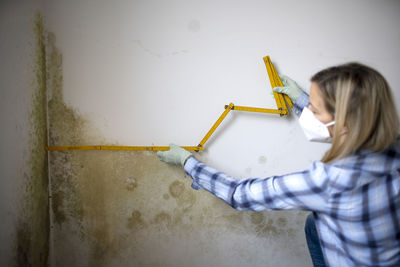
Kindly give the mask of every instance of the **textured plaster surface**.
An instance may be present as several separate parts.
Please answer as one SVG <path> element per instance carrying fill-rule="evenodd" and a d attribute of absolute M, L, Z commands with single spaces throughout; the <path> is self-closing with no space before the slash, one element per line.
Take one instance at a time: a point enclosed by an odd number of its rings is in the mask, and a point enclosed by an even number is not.
<path fill-rule="evenodd" d="M 18 209 L 18 215 L 15 221 L 15 234 L 13 244 L 13 264 L 16 266 L 47 266 L 50 247 L 49 241 L 50 229 L 48 190 L 48 159 L 47 152 L 43 149 L 47 144 L 47 96 L 46 73 L 46 47 L 45 34 L 43 26 L 43 19 L 40 13 L 35 13 L 33 21 L 33 31 L 34 41 L 31 45 L 33 49 L 32 62 L 33 79 L 30 85 L 33 89 L 30 101 L 29 122 L 29 141 L 25 153 L 26 161 L 24 169 L 23 182 L 17 193 L 21 198 Z"/>
<path fill-rule="evenodd" d="M 11 266 L 311 266 L 303 233 L 304 220 L 307 213 L 295 211 L 238 212 L 204 191 L 193 191 L 181 168 L 170 166 L 159 161 L 153 152 L 90 151 L 45 153 L 42 148 L 46 145 L 86 145 L 115 143 L 145 145 L 155 142 L 164 143 L 178 139 L 183 144 L 192 144 L 221 112 L 222 105 L 230 101 L 242 105 L 270 107 L 274 100 L 265 92 L 267 82 L 261 57 L 268 54 L 277 62 L 278 72 L 289 75 L 307 91 L 310 75 L 323 67 L 355 60 L 371 65 L 384 73 L 392 87 L 399 83 L 399 36 L 387 30 L 398 23 L 399 4 L 395 1 L 366 4 L 362 1 L 352 1 L 345 10 L 336 2 L 322 3 L 313 0 L 308 4 L 285 1 L 256 1 L 249 3 L 226 1 L 96 1 L 81 1 L 77 3 L 59 0 L 22 2 L 6 0 L 1 2 L 0 30 L 6 36 L 0 43 L 3 66 L 1 74 L 2 168 L 1 214 L 4 218 L 1 232 L 0 265 Z M 238 177 L 265 176 L 304 169 L 307 163 L 319 158 L 324 148 L 307 143 L 292 119 L 286 120 L 258 115 L 232 114 L 210 141 L 207 151 L 195 156 L 217 168 Z M 29 27 L 25 25 L 35 9 L 43 5 L 49 28 L 57 35 L 45 31 L 42 17 L 38 13 Z M 399 90 L 394 90 L 395 100 L 399 103 Z M 282 21 L 282 9 L 288 18 Z M 387 40 L 383 51 L 381 40 Z M 316 31 L 323 37 L 315 39 Z M 33 76 L 32 84 L 25 83 Z"/>
<path fill-rule="evenodd" d="M 58 266 L 250 266 L 271 265 L 294 266 L 299 259 L 306 262 L 308 257 L 304 243 L 303 228 L 305 212 L 240 212 L 233 209 L 218 199 L 203 191 L 195 191 L 191 189 L 189 179 L 180 167 L 171 166 L 161 162 L 153 152 L 105 151 L 68 151 L 66 152 L 51 152 L 50 159 L 51 197 L 52 201 L 53 265 Z M 95 140 L 105 143 L 101 136 L 97 135 L 90 122 L 75 110 L 64 103 L 63 94 L 62 55 L 57 47 L 55 35 L 49 34 L 48 43 L 49 62 L 48 67 L 50 96 L 49 103 L 49 129 L 50 145 L 84 145 Z M 286 251 L 289 255 L 283 259 L 274 255 Z M 264 163 L 267 159 L 263 157 L 257 160 Z M 202 155 L 197 154 L 198 159 L 202 159 Z"/>

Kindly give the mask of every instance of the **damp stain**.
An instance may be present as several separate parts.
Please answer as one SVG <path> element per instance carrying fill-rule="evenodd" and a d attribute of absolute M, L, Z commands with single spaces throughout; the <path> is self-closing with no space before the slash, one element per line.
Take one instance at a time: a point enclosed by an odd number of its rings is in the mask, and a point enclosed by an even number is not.
<path fill-rule="evenodd" d="M 55 151 L 50 153 L 49 161 L 51 186 L 51 207 L 53 219 L 53 236 L 57 241 L 59 236 L 64 237 L 64 242 L 55 243 L 54 253 L 56 262 L 65 257 L 75 259 L 79 254 L 79 250 L 64 246 L 78 239 L 84 241 L 88 246 L 87 266 L 106 266 L 110 259 L 118 255 L 118 245 L 111 240 L 110 225 L 106 210 L 107 193 L 104 170 L 100 167 L 102 163 L 98 158 L 92 158 L 87 154 L 75 151 Z M 87 120 L 75 110 L 65 103 L 63 97 L 63 56 L 56 44 L 56 36 L 51 33 L 47 33 L 47 82 L 49 91 L 48 110 L 49 134 L 49 146 L 66 145 L 82 145 L 89 137 L 90 126 Z"/>
<path fill-rule="evenodd" d="M 143 221 L 141 212 L 137 210 L 134 210 L 129 218 L 128 217 L 127 223 L 127 227 L 132 230 L 140 229 L 146 226 L 145 222 Z"/>
<path fill-rule="evenodd" d="M 171 215 L 166 212 L 160 212 L 154 217 L 153 224 L 157 225 L 160 227 L 165 227 L 168 229 L 170 229 L 172 226 L 172 220 Z"/>
<path fill-rule="evenodd" d="M 30 266 L 31 264 L 31 257 L 30 253 L 31 249 L 31 243 L 30 238 L 31 234 L 29 231 L 29 226 L 26 224 L 20 223 L 18 224 L 16 234 L 17 232 L 17 238 L 16 236 L 17 243 L 16 252 L 18 256 L 17 255 L 16 262 L 16 266 Z"/>
<path fill-rule="evenodd" d="M 285 237 L 289 237 L 294 238 L 296 230 L 292 228 L 288 228 L 287 225 L 287 219 L 284 217 L 273 218 L 257 217 L 252 217 L 252 223 L 254 223 L 256 227 L 255 226 L 255 231 L 257 235 L 257 236 L 262 237 L 270 238 L 270 237 L 274 238 L 281 237 L 281 238 Z"/>
<path fill-rule="evenodd" d="M 128 191 L 132 191 L 138 186 L 137 183 L 136 179 L 132 178 L 128 178 L 125 183 L 126 184 L 126 188 Z"/>
<path fill-rule="evenodd" d="M 57 191 L 52 194 L 53 212 L 53 221 L 54 223 L 59 225 L 59 226 L 63 225 L 61 224 L 66 221 L 66 216 L 64 208 L 63 210 L 62 208 L 64 204 L 63 202 L 65 198 L 65 194 L 63 191 L 59 190 L 60 191 Z"/>
<path fill-rule="evenodd" d="M 258 159 L 258 163 L 261 164 L 266 164 L 267 162 L 267 158 L 264 156 L 260 156 Z"/>
<path fill-rule="evenodd" d="M 55 258 L 62 264 L 65 257 L 76 258 L 75 266 L 109 266 L 116 262 L 128 259 L 131 266 L 150 266 L 155 263 L 148 257 L 149 253 L 164 248 L 171 240 L 180 243 L 182 237 L 193 235 L 193 228 L 202 235 L 211 232 L 216 234 L 211 241 L 219 239 L 218 233 L 232 231 L 248 236 L 277 238 L 286 229 L 278 227 L 279 220 L 268 220 L 263 214 L 253 215 L 249 213 L 236 211 L 204 191 L 195 191 L 190 188 L 190 178 L 183 177 L 183 170 L 160 162 L 155 153 L 144 151 L 60 151 L 49 153 L 54 236 L 58 241 L 54 250 Z M 96 143 L 108 144 L 102 137 L 93 133 L 92 125 L 76 110 L 64 103 L 63 94 L 62 55 L 56 44 L 56 36 L 49 32 L 47 44 L 49 99 L 49 145 L 80 145 Z M 152 254 L 152 258 L 158 258 L 162 262 L 162 252 Z M 188 241 L 188 245 L 197 245 L 196 241 Z M 81 251 L 79 245 L 83 247 Z"/>
<path fill-rule="evenodd" d="M 262 235 L 276 235 L 283 232 L 274 225 L 274 221 L 272 219 L 268 219 L 268 220 L 258 231 L 259 234 Z"/>
<path fill-rule="evenodd" d="M 184 186 L 183 182 L 177 180 L 170 184 L 169 189 L 169 193 L 170 193 L 172 197 L 177 198 L 181 196 L 184 191 Z"/>
<path fill-rule="evenodd" d="M 263 224 L 264 219 L 264 215 L 262 213 L 258 213 L 254 212 L 255 213 L 252 213 L 250 217 L 251 217 L 251 221 L 253 224 L 260 225 L 262 222 Z"/>
<path fill-rule="evenodd" d="M 221 216 L 223 219 L 226 226 L 231 229 L 240 229 L 244 227 L 244 225 L 243 212 L 236 212 L 233 214 L 225 215 Z"/>
<path fill-rule="evenodd" d="M 56 44 L 56 38 L 54 34 L 49 32 L 47 36 L 47 81 L 49 93 L 48 107 L 49 137 L 49 145 L 52 146 L 66 144 L 78 144 L 81 140 L 82 132 L 82 128 L 85 122 L 75 111 L 64 103 L 63 96 L 63 84 L 62 55 Z M 53 222 L 60 227 L 65 223 L 73 220 L 76 225 L 78 225 L 81 232 L 83 231 L 82 219 L 84 214 L 82 201 L 79 195 L 79 190 L 77 180 L 77 173 L 76 162 L 73 161 L 73 153 L 69 153 L 64 151 L 51 152 L 49 158 L 51 193 L 51 207 L 53 218 Z M 79 168 L 83 169 L 81 163 Z"/>
<path fill-rule="evenodd" d="M 24 174 L 24 185 L 18 219 L 16 225 L 15 256 L 15 261 L 17 266 L 47 266 L 48 262 L 49 248 L 50 224 L 48 194 L 48 161 L 47 154 L 44 149 L 47 143 L 47 101 L 46 97 L 47 93 L 46 78 L 46 53 L 45 38 L 43 18 L 40 13 L 36 13 L 34 19 L 33 26 L 34 40 L 33 66 L 34 80 L 32 81 L 33 93 L 31 98 L 29 120 L 30 125 L 29 136 L 29 146 L 26 152 L 28 169 Z"/>
<path fill-rule="evenodd" d="M 184 212 L 191 208 L 196 202 L 196 197 L 192 189 L 187 188 L 187 184 L 186 186 L 182 181 L 176 180 L 170 184 L 169 189 L 169 193 L 176 201 L 179 210 Z"/>
<path fill-rule="evenodd" d="M 284 217 L 279 217 L 277 221 L 278 225 L 280 225 L 282 227 L 286 227 L 287 225 L 287 219 Z"/>

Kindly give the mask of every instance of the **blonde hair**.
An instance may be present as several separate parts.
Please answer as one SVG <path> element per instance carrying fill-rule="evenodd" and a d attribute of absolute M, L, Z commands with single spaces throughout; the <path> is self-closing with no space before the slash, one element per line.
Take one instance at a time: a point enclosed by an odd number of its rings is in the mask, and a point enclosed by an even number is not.
<path fill-rule="evenodd" d="M 315 74 L 311 79 L 312 82 L 316 83 L 320 91 L 327 109 L 334 117 L 335 123 L 331 147 L 322 158 L 323 162 L 328 163 L 356 153 L 361 149 L 367 149 L 373 151 L 380 151 L 385 149 L 396 140 L 399 133 L 400 126 L 399 119 L 394 103 L 390 88 L 384 77 L 374 69 L 358 63 L 350 63 L 325 69 Z"/>

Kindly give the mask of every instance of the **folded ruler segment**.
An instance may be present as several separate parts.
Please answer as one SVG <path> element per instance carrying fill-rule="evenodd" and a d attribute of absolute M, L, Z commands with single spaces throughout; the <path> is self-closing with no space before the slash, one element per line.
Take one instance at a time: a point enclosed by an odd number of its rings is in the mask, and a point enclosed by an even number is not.
<path fill-rule="evenodd" d="M 277 109 L 272 109 L 253 107 L 236 106 L 232 103 L 225 106 L 225 109 L 218 119 L 197 146 L 181 146 L 185 149 L 191 151 L 197 151 L 204 150 L 204 146 L 211 136 L 226 117 L 231 110 L 264 113 L 279 114 L 280 116 L 289 115 L 290 113 L 288 106 L 292 109 L 293 105 L 288 96 L 280 93 L 273 92 L 277 107 Z M 48 146 L 44 148 L 48 151 L 67 151 L 76 150 L 80 151 L 85 150 L 110 150 L 133 151 L 164 151 L 169 150 L 169 146 L 116 146 L 94 145 L 89 146 Z M 263 58 L 272 88 L 283 86 L 279 76 L 274 66 L 271 61 L 269 55 Z"/>

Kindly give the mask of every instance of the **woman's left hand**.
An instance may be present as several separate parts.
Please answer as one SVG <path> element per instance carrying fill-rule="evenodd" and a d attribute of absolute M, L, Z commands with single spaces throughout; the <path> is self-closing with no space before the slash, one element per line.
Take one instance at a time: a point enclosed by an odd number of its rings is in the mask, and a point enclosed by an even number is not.
<path fill-rule="evenodd" d="M 159 151 L 157 152 L 157 156 L 163 161 L 172 164 L 179 165 L 179 164 L 183 167 L 186 161 L 192 154 L 186 150 L 174 144 L 170 144 L 170 150 L 166 151 Z"/>

